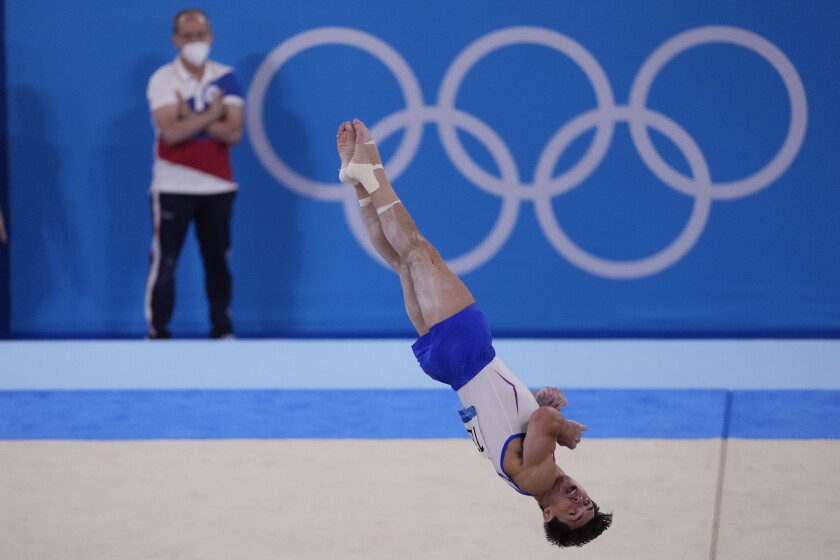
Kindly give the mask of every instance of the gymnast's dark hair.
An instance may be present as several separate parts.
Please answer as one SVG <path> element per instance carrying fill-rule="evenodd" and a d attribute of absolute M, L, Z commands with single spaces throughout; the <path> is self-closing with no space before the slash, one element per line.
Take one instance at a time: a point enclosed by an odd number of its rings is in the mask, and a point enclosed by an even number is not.
<path fill-rule="evenodd" d="M 583 526 L 574 530 L 554 517 L 549 521 L 544 523 L 544 527 L 546 538 L 550 543 L 562 548 L 569 547 L 580 547 L 588 543 L 596 538 L 606 530 L 611 525 L 613 514 L 600 512 L 598 506 L 594 504 L 595 514 L 593 519 Z"/>

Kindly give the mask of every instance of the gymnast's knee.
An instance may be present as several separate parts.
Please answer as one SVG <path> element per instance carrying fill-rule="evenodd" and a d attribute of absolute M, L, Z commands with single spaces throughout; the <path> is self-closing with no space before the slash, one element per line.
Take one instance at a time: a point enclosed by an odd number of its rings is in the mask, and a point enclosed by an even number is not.
<path fill-rule="evenodd" d="M 414 268 L 426 264 L 436 264 L 440 258 L 435 248 L 425 239 L 418 235 L 409 246 L 408 250 L 402 258 L 402 263 L 410 268 Z"/>

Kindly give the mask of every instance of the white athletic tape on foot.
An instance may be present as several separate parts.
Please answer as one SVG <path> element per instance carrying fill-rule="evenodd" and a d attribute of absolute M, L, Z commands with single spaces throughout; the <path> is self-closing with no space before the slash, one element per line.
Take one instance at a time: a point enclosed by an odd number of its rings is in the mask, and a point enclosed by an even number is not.
<path fill-rule="evenodd" d="M 374 170 L 384 168 L 381 164 L 373 164 L 367 163 L 363 164 L 351 162 L 346 168 L 345 175 L 351 179 L 361 183 L 367 192 L 371 193 L 376 190 L 380 186 L 374 174 Z"/>
<path fill-rule="evenodd" d="M 364 207 L 370 205 L 372 201 L 370 197 L 369 196 L 358 200 L 359 204 L 360 207 Z"/>
<path fill-rule="evenodd" d="M 395 205 L 400 203 L 402 201 L 398 200 L 391 203 L 385 205 L 377 209 L 377 214 L 380 215 Z"/>
<path fill-rule="evenodd" d="M 339 178 L 341 182 L 355 186 L 359 182 L 353 179 L 348 176 L 346 171 L 348 167 L 342 167 L 339 172 Z"/>

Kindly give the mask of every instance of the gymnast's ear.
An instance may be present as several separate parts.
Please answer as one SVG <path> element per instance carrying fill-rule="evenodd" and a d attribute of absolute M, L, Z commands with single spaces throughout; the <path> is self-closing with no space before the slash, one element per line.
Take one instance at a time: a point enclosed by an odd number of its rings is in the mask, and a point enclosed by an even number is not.
<path fill-rule="evenodd" d="M 553 517 L 551 513 L 550 507 L 547 507 L 543 509 L 543 516 L 544 522 L 548 523 L 552 518 Z"/>

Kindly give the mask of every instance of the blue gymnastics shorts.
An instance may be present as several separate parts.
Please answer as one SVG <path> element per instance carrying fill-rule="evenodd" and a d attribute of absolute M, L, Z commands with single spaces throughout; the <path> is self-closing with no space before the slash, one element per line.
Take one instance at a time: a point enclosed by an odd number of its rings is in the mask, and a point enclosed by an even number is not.
<path fill-rule="evenodd" d="M 487 319 L 476 304 L 471 304 L 460 312 L 432 326 L 429 332 L 418 339 L 412 346 L 414 354 L 423 371 L 433 379 L 449 385 L 456 391 L 468 382 L 488 364 L 496 355 Z"/>

